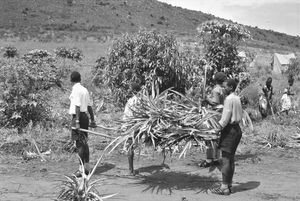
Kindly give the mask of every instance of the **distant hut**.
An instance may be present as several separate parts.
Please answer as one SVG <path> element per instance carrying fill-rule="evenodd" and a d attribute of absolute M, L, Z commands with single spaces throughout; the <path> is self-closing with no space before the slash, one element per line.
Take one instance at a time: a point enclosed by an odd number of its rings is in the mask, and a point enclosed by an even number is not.
<path fill-rule="evenodd" d="M 296 57 L 294 53 L 289 54 L 285 55 L 276 53 L 274 53 L 272 60 L 271 67 L 272 65 L 273 73 L 277 74 L 281 74 L 285 72 L 288 68 L 289 65 L 291 61 L 291 59 L 296 59 Z"/>

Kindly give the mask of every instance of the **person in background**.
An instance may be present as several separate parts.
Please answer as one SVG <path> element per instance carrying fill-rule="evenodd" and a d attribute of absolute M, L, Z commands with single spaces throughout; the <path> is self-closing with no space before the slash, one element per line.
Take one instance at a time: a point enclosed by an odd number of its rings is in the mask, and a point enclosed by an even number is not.
<path fill-rule="evenodd" d="M 268 114 L 272 113 L 273 116 L 272 99 L 273 95 L 274 95 L 272 83 L 272 78 L 270 77 L 269 76 L 266 82 L 266 84 L 262 89 L 262 95 L 260 96 L 259 105 L 259 110 L 263 118 L 267 117 Z"/>
<path fill-rule="evenodd" d="M 214 79 L 216 83 L 216 84 L 211 93 L 211 95 L 203 100 L 214 110 L 220 110 L 224 104 L 224 100 L 226 95 L 224 86 L 223 86 L 226 79 L 226 74 L 222 72 L 218 72 L 214 75 Z M 199 165 L 201 167 L 206 167 L 204 168 L 210 167 L 216 165 L 218 165 L 218 161 L 220 154 L 218 149 L 217 148 L 216 142 L 212 141 L 206 141 L 206 159 L 202 161 Z"/>
<path fill-rule="evenodd" d="M 135 108 L 139 101 L 137 94 L 132 94 L 134 95 L 130 98 L 128 100 L 126 104 L 124 109 L 124 113 L 123 120 L 127 121 L 125 120 L 134 116 L 133 114 L 135 110 Z M 134 157 L 134 143 L 133 145 L 134 140 L 132 139 L 128 139 L 127 144 L 127 153 L 129 168 L 129 174 L 135 175 L 133 163 Z M 131 86 L 131 90 L 134 92 L 138 92 L 140 90 L 140 86 L 136 83 L 133 83 Z M 134 136 L 139 132 L 140 131 L 135 131 Z"/>
<path fill-rule="evenodd" d="M 76 173 L 77 178 L 81 176 L 81 172 L 85 171 L 85 174 L 89 174 L 90 169 L 89 168 L 89 148 L 87 140 L 88 140 L 88 136 L 87 132 L 83 132 L 79 130 L 80 128 L 88 130 L 89 126 L 91 127 L 96 127 L 92 105 L 88 90 L 80 84 L 81 80 L 81 76 L 79 72 L 75 71 L 71 73 L 70 79 L 73 84 L 71 95 L 69 96 L 70 102 L 69 114 L 71 115 L 72 119 L 72 128 L 71 137 L 74 142 L 79 156 L 83 164 L 84 168 L 82 171 L 81 164 L 79 164 L 79 172 Z M 87 112 L 90 114 L 91 124 L 89 125 L 89 118 Z"/>
<path fill-rule="evenodd" d="M 242 132 L 239 124 L 242 119 L 243 114 L 242 105 L 240 99 L 240 97 L 235 94 L 235 90 L 237 86 L 237 81 L 233 79 L 229 79 L 226 85 L 226 89 L 229 93 L 224 102 L 224 107 L 222 113 L 221 119 L 220 119 L 219 123 L 221 127 L 220 129 L 221 133 L 219 141 L 219 148 L 222 153 L 221 174 L 222 172 L 222 183 L 220 187 L 216 189 L 213 189 L 213 193 L 224 195 L 229 195 L 231 192 L 233 177 L 235 169 L 234 159 L 236 150 L 238 146 L 242 136 Z"/>
<path fill-rule="evenodd" d="M 292 108 L 293 103 L 292 98 L 292 97 L 294 94 L 292 90 L 292 88 L 294 81 L 293 75 L 289 75 L 288 78 L 288 87 L 284 89 L 284 91 L 283 95 L 281 99 L 281 109 L 280 113 L 286 113 L 288 116 L 288 113 Z"/>
<path fill-rule="evenodd" d="M 291 108 L 292 104 L 290 96 L 288 93 L 288 89 L 286 89 L 288 88 L 284 89 L 284 91 L 283 95 L 281 99 L 281 109 L 280 113 L 286 113 L 284 114 L 288 115 L 288 113 Z"/>

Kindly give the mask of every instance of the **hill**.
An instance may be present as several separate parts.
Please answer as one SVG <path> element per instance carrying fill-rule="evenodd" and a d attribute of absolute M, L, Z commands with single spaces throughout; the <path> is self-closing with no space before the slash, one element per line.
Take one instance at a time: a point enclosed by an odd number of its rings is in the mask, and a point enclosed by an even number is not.
<path fill-rule="evenodd" d="M 196 33 L 196 27 L 207 20 L 218 19 L 217 17 L 197 11 L 194 11 L 172 6 L 168 4 L 159 2 L 155 0 L 0 0 L 0 37 L 4 38 L 13 37 L 18 37 L 22 40 L 37 38 L 42 41 L 59 40 L 63 40 L 69 37 L 76 39 L 94 37 L 98 40 L 105 40 L 109 37 L 126 32 L 135 32 L 142 28 L 150 29 L 154 29 L 171 32 L 178 36 L 186 36 L 193 38 Z M 265 30 L 253 27 L 248 27 L 252 34 L 254 39 L 251 45 L 256 46 L 274 46 L 278 47 L 284 46 L 292 48 L 300 48 L 300 37 L 295 37 L 269 30 Z"/>

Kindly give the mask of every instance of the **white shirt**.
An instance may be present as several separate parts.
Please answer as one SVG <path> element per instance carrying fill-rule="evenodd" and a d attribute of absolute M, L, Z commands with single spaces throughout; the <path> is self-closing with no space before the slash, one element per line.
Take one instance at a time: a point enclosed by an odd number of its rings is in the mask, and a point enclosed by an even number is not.
<path fill-rule="evenodd" d="M 286 93 L 284 94 L 283 95 L 281 99 L 282 109 L 282 111 L 285 111 L 291 109 L 292 104 L 290 96 L 289 97 Z"/>
<path fill-rule="evenodd" d="M 125 106 L 123 119 L 126 120 L 128 118 L 133 117 L 133 112 L 135 108 L 135 107 L 138 103 L 138 97 L 136 96 L 134 96 L 130 98 L 127 102 Z"/>
<path fill-rule="evenodd" d="M 243 111 L 240 99 L 235 93 L 232 93 L 226 97 L 224 102 L 224 106 L 221 119 L 219 122 L 223 129 L 228 123 L 232 124 L 236 124 L 239 123 L 242 119 L 243 115 Z"/>
<path fill-rule="evenodd" d="M 69 98 L 71 102 L 70 105 L 69 114 L 76 114 L 76 106 L 79 106 L 80 108 L 80 112 L 87 112 L 87 107 L 92 105 L 89 94 L 88 90 L 79 83 L 77 83 L 73 85 L 71 94 Z"/>

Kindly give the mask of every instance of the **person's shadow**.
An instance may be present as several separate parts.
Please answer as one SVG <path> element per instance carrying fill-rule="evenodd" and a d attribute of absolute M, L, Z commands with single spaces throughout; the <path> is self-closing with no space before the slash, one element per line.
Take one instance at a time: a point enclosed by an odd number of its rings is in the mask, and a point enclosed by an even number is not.
<path fill-rule="evenodd" d="M 162 193 L 166 191 L 171 195 L 173 192 L 173 190 L 193 190 L 197 193 L 206 193 L 210 190 L 217 187 L 219 183 L 218 178 L 211 176 L 205 176 L 194 174 L 190 174 L 182 172 L 173 172 L 168 170 L 164 170 L 168 168 L 150 166 L 149 168 L 141 168 L 139 172 L 149 172 L 151 175 L 140 175 L 136 183 L 136 184 L 140 185 L 144 185 L 148 186 L 142 192 L 150 191 L 157 194 Z"/>
<path fill-rule="evenodd" d="M 94 173 L 96 175 L 101 174 L 110 170 L 114 168 L 115 166 L 114 164 L 106 163 L 104 163 L 97 167 Z"/>
<path fill-rule="evenodd" d="M 232 188 L 232 192 L 234 193 L 246 191 L 251 190 L 257 188 L 260 184 L 260 182 L 256 181 L 247 181 L 249 182 L 241 183 L 236 183 L 238 184 L 237 186 L 233 186 Z"/>

